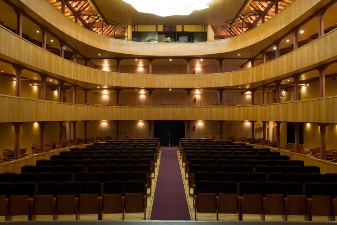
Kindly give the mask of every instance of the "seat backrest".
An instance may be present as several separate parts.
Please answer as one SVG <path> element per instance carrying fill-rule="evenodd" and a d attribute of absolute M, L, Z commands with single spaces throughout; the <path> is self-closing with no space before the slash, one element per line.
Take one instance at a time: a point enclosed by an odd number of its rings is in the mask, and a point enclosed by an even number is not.
<path fill-rule="evenodd" d="M 263 195 L 268 194 L 282 194 L 282 184 L 281 182 L 271 181 L 263 181 L 265 182 L 261 182 L 261 191 Z"/>
<path fill-rule="evenodd" d="M 129 173 L 124 171 L 118 171 L 114 172 L 111 172 L 111 180 L 126 181 L 130 180 L 129 179 Z"/>
<path fill-rule="evenodd" d="M 93 173 L 89 172 L 78 172 L 74 174 L 74 181 L 82 182 L 87 181 L 93 181 Z"/>
<path fill-rule="evenodd" d="M 237 194 L 238 192 L 237 187 L 237 183 L 232 181 L 218 181 L 216 185 L 217 187 L 217 194 L 222 193 L 233 194 Z"/>
<path fill-rule="evenodd" d="M 261 187 L 259 182 L 253 181 L 243 181 L 239 182 L 239 193 L 242 197 L 243 195 L 244 194 L 261 194 Z"/>
<path fill-rule="evenodd" d="M 0 173 L 0 182 L 10 182 L 15 183 L 16 181 L 17 173 L 11 172 L 7 172 L 3 173 Z"/>
<path fill-rule="evenodd" d="M 230 180 L 238 183 L 243 181 L 247 181 L 249 178 L 248 173 L 242 172 L 232 172 L 231 175 L 230 179 L 232 179 Z"/>
<path fill-rule="evenodd" d="M 337 173 L 328 173 L 324 174 L 324 182 L 326 183 L 337 182 Z"/>
<path fill-rule="evenodd" d="M 305 182 L 320 182 L 324 183 L 324 175 L 319 173 L 306 173 L 305 176 Z"/>
<path fill-rule="evenodd" d="M 33 197 L 35 194 L 36 186 L 35 182 L 18 182 L 14 184 L 13 190 L 11 194 L 12 195 L 29 195 L 29 197 Z"/>
<path fill-rule="evenodd" d="M 204 193 L 216 193 L 216 183 L 215 181 L 205 180 L 200 180 L 195 183 L 195 193 L 193 194 Z"/>
<path fill-rule="evenodd" d="M 124 196 L 124 182 L 122 181 L 111 180 L 109 181 L 104 182 L 104 186 L 103 191 L 104 194 L 123 194 Z"/>
<path fill-rule="evenodd" d="M 303 173 L 320 173 L 320 167 L 316 166 L 303 166 Z"/>
<path fill-rule="evenodd" d="M 99 181 L 83 181 L 85 182 L 81 182 L 80 194 L 98 194 L 98 196 L 101 196 L 101 182 Z"/>
<path fill-rule="evenodd" d="M 50 181 L 46 181 L 38 184 L 37 189 L 37 195 L 51 195 L 56 196 L 59 190 L 59 182 Z"/>
<path fill-rule="evenodd" d="M 303 190 L 303 186 L 302 183 L 298 182 L 291 182 L 287 181 L 282 183 L 282 187 L 283 193 L 285 196 L 290 195 L 302 195 L 304 194 Z"/>
<path fill-rule="evenodd" d="M 253 172 L 249 173 L 249 180 L 253 181 L 262 182 L 266 181 L 267 179 L 267 177 L 265 173 L 261 172 Z"/>
<path fill-rule="evenodd" d="M 305 185 L 305 193 L 308 198 L 311 198 L 313 194 L 314 195 L 321 195 L 326 196 L 328 194 L 327 189 L 327 187 L 325 183 L 317 182 L 306 182 Z"/>
<path fill-rule="evenodd" d="M 81 183 L 76 181 L 65 181 L 67 182 L 62 182 L 60 183 L 58 195 L 73 195 L 78 196 L 80 192 Z"/>
<path fill-rule="evenodd" d="M 127 193 L 144 193 L 142 194 L 146 195 L 145 183 L 144 181 L 132 180 L 128 180 L 130 181 L 125 181 L 124 186 L 124 192 Z"/>
<path fill-rule="evenodd" d="M 73 177 L 73 174 L 70 172 L 57 172 L 55 173 L 54 174 L 54 181 L 59 182 L 61 182 L 72 181 Z"/>
<path fill-rule="evenodd" d="M 268 181 L 284 182 L 286 179 L 286 175 L 285 173 L 275 172 L 271 172 L 273 173 L 268 173 L 267 178 L 268 176 Z"/>

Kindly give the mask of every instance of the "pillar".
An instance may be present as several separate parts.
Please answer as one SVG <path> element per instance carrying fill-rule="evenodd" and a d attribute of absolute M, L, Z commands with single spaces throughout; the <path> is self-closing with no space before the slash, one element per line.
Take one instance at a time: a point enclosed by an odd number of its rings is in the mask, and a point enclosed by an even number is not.
<path fill-rule="evenodd" d="M 72 129 L 73 133 L 72 138 L 74 141 L 75 144 L 76 142 L 76 125 L 77 121 L 72 121 Z"/>
<path fill-rule="evenodd" d="M 74 52 L 73 55 L 73 62 L 76 63 L 77 61 L 77 52 Z"/>
<path fill-rule="evenodd" d="M 275 16 L 278 12 L 278 0 L 276 0 L 275 3 Z"/>
<path fill-rule="evenodd" d="M 263 64 L 266 63 L 266 59 L 267 61 L 266 57 L 267 58 L 266 56 L 266 52 L 262 52 L 262 56 Z"/>
<path fill-rule="evenodd" d="M 21 122 L 12 122 L 14 123 L 10 123 L 14 126 L 15 135 L 14 152 L 14 159 L 19 159 L 20 155 L 20 128 L 23 123 Z"/>
<path fill-rule="evenodd" d="M 190 137 L 190 127 L 191 121 L 185 121 L 185 137 L 189 139 Z"/>
<path fill-rule="evenodd" d="M 73 104 L 76 104 L 77 102 L 77 87 L 75 86 L 73 86 Z"/>
<path fill-rule="evenodd" d="M 266 137 L 267 139 L 266 130 L 266 126 L 268 121 L 262 121 L 263 125 L 263 140 L 267 140 Z"/>
<path fill-rule="evenodd" d="M 120 132 L 120 121 L 115 121 L 116 125 L 116 140 L 120 140 L 120 136 L 119 138 Z"/>
<path fill-rule="evenodd" d="M 295 29 L 293 32 L 293 50 L 296 50 L 298 47 L 298 33 L 299 29 Z"/>
<path fill-rule="evenodd" d="M 87 96 L 88 90 L 86 89 L 84 89 L 84 104 L 87 104 Z"/>
<path fill-rule="evenodd" d="M 318 124 L 320 128 L 320 144 L 321 158 L 322 160 L 326 160 L 326 131 L 328 124 L 324 123 L 319 123 L 321 124 Z"/>
<path fill-rule="evenodd" d="M 62 141 L 63 143 L 63 129 L 64 125 L 63 127 L 64 121 L 58 121 L 59 127 L 59 134 L 58 141 L 61 149 L 62 147 L 63 149 Z"/>
<path fill-rule="evenodd" d="M 187 106 L 190 106 L 190 92 L 194 89 L 185 89 L 185 90 L 187 93 Z"/>
<path fill-rule="evenodd" d="M 266 90 L 266 86 L 261 87 L 263 88 L 263 104 L 267 104 L 267 99 Z"/>
<path fill-rule="evenodd" d="M 119 106 L 120 104 L 120 91 L 123 89 L 114 89 L 116 92 L 116 106 Z"/>
<path fill-rule="evenodd" d="M 64 95 L 63 91 L 63 87 L 64 81 L 59 80 L 59 102 L 63 102 L 63 93 Z"/>
<path fill-rule="evenodd" d="M 116 72 L 119 72 L 119 74 L 121 70 L 120 69 L 120 65 L 121 59 L 115 59 L 117 64 L 116 67 Z"/>
<path fill-rule="evenodd" d="M 300 123 L 298 122 L 294 122 L 295 132 L 295 152 L 298 153 L 300 152 L 299 147 L 299 134 L 300 136 L 299 131 L 300 133 L 299 129 Z"/>
<path fill-rule="evenodd" d="M 88 59 L 84 59 L 84 65 L 87 66 L 88 66 Z"/>
<path fill-rule="evenodd" d="M 61 1 L 61 10 L 62 14 L 65 14 L 65 5 L 64 1 Z"/>
<path fill-rule="evenodd" d="M 220 140 L 222 140 L 223 134 L 223 122 L 225 121 L 219 121 L 219 129 L 220 127 L 219 132 Z"/>
<path fill-rule="evenodd" d="M 154 121 L 150 120 L 149 122 L 148 120 L 149 131 L 148 129 L 149 135 L 148 133 L 148 138 L 153 138 L 154 132 Z"/>
<path fill-rule="evenodd" d="M 279 103 L 280 101 L 280 92 L 281 94 L 280 89 L 281 80 L 277 80 L 279 81 L 275 81 L 276 87 L 275 96 L 276 94 L 275 99 L 276 101 L 274 102 Z"/>
<path fill-rule="evenodd" d="M 255 93 L 254 89 L 251 89 L 251 104 L 254 105 L 254 93 Z"/>
<path fill-rule="evenodd" d="M 45 126 L 47 122 L 37 122 L 39 123 L 40 131 L 40 143 L 41 151 L 44 152 L 45 150 Z"/>
<path fill-rule="evenodd" d="M 145 89 L 149 92 L 148 101 L 148 106 L 152 106 L 152 91 L 154 91 L 154 89 Z"/>
<path fill-rule="evenodd" d="M 255 138 L 255 122 L 257 121 L 251 121 L 251 137 L 254 138 Z"/>
<path fill-rule="evenodd" d="M 186 73 L 189 74 L 190 74 L 190 63 L 191 59 L 185 59 L 187 63 L 187 68 Z"/>
<path fill-rule="evenodd" d="M 47 33 L 42 27 L 41 29 L 42 39 L 41 37 L 42 41 L 42 46 L 40 46 L 44 49 L 47 49 Z"/>
<path fill-rule="evenodd" d="M 23 18 L 23 14 L 21 12 L 17 11 L 16 10 L 17 20 L 16 34 L 20 36 L 21 38 L 22 36 L 22 30 Z"/>
<path fill-rule="evenodd" d="M 63 42 L 61 41 L 59 41 L 60 45 L 60 57 L 64 58 L 64 48 L 65 46 Z"/>
<path fill-rule="evenodd" d="M 22 96 L 21 95 L 21 75 L 23 68 L 19 66 L 15 65 L 12 65 L 15 70 L 15 77 L 16 81 L 15 86 L 15 95 L 18 97 Z"/>
<path fill-rule="evenodd" d="M 47 76 L 43 74 L 39 74 L 41 80 L 40 93 L 40 100 L 45 100 L 46 96 L 45 98 L 46 90 L 46 80 Z"/>
<path fill-rule="evenodd" d="M 293 76 L 294 82 L 294 97 L 295 99 L 293 100 L 298 101 L 300 100 L 299 93 L 299 80 L 300 74 L 295 75 Z"/>
<path fill-rule="evenodd" d="M 327 68 L 327 66 L 322 66 L 324 67 L 320 67 L 318 68 L 319 74 L 319 79 L 320 93 L 320 97 L 323 98 L 326 96 L 326 86 L 325 71 Z"/>
<path fill-rule="evenodd" d="M 255 59 L 250 59 L 251 67 L 254 67 Z"/>
<path fill-rule="evenodd" d="M 84 140 L 86 144 L 87 142 L 87 123 L 90 121 L 82 121 L 84 125 Z"/>
<path fill-rule="evenodd" d="M 324 35 L 324 15 L 325 11 L 320 13 L 319 13 L 317 17 L 318 21 L 318 37 L 320 37 Z"/>
<path fill-rule="evenodd" d="M 223 64 L 222 66 L 223 59 L 221 58 L 219 59 L 217 59 L 219 63 L 219 71 L 217 72 L 222 73 L 223 71 L 223 67 L 222 69 Z"/>
<path fill-rule="evenodd" d="M 223 105 L 223 91 L 226 89 L 217 89 L 219 92 L 219 105 Z"/>
<path fill-rule="evenodd" d="M 279 41 L 275 43 L 276 50 L 275 51 L 275 59 L 279 57 L 280 57 L 280 41 Z"/>
<path fill-rule="evenodd" d="M 280 148 L 281 147 L 280 140 L 281 125 L 282 122 L 280 121 L 276 121 L 276 125 L 277 125 L 276 129 L 277 135 L 276 133 L 277 137 L 277 148 Z"/>
<path fill-rule="evenodd" d="M 153 59 L 148 59 L 149 65 L 149 72 L 148 70 L 149 74 L 152 74 L 152 65 Z"/>

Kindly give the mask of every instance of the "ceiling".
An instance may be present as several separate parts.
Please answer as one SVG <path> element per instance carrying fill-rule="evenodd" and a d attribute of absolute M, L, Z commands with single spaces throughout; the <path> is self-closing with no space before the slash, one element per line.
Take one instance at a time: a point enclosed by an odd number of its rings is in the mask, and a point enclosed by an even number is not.
<path fill-rule="evenodd" d="M 90 0 L 93 6 L 97 8 L 95 9 L 100 12 L 103 17 L 111 21 L 115 21 L 121 24 L 136 25 L 155 25 L 159 24 L 164 25 L 210 25 L 208 24 L 217 25 L 223 25 L 227 21 L 236 18 L 242 11 L 250 1 L 248 0 L 213 0 L 208 4 L 209 8 L 192 12 L 190 15 L 184 16 L 176 16 L 162 17 L 151 14 L 141 13 L 137 12 L 130 4 L 126 3 L 121 0 Z"/>

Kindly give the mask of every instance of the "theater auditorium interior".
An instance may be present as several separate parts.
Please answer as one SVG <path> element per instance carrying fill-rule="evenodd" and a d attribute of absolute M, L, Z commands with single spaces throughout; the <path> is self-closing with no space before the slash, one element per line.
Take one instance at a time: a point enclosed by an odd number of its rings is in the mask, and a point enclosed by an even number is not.
<path fill-rule="evenodd" d="M 0 163 L 0 220 L 16 224 L 27 222 L 43 224 L 52 222 L 105 223 L 115 224 L 156 223 L 164 224 L 187 223 L 263 223 L 289 222 L 323 224 L 334 221 L 337 215 L 337 79 L 337 0 L 100 0 L 0 0 L 0 147 L 2 152 Z"/>

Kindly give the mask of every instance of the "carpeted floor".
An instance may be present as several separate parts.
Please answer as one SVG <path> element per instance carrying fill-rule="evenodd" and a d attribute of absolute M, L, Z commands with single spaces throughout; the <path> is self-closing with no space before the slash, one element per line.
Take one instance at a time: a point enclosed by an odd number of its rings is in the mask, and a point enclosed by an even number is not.
<path fill-rule="evenodd" d="M 157 181 L 156 188 L 152 210 L 151 216 L 151 220 L 190 220 L 190 217 L 185 193 L 181 175 L 177 153 L 179 147 L 176 146 L 172 147 L 161 147 L 161 161 Z"/>

